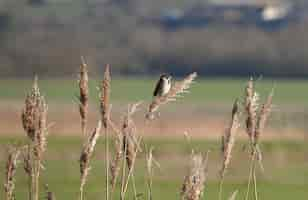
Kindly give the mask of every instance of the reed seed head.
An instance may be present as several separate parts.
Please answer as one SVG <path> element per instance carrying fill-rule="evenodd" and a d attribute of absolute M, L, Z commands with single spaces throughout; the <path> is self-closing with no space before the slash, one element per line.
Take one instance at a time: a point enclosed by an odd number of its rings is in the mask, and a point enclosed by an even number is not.
<path fill-rule="evenodd" d="M 88 79 L 88 67 L 83 57 L 81 57 L 82 63 L 80 66 L 79 78 L 78 82 L 79 88 L 79 109 L 81 120 L 81 127 L 83 132 L 85 133 L 86 131 L 86 127 L 88 111 L 89 92 Z"/>
<path fill-rule="evenodd" d="M 5 193 L 8 200 L 14 200 L 15 179 L 15 175 L 16 173 L 17 167 L 19 160 L 20 150 L 12 147 L 9 149 L 9 153 L 6 164 L 6 174 L 4 186 Z"/>
<path fill-rule="evenodd" d="M 257 144 L 260 136 L 263 131 L 267 121 L 272 109 L 272 103 L 273 93 L 274 95 L 273 89 L 272 91 L 268 96 L 266 101 L 261 107 L 257 121 L 257 124 L 256 129 L 254 135 L 254 140 L 255 144 Z"/>
<path fill-rule="evenodd" d="M 111 84 L 110 67 L 108 63 L 105 68 L 104 77 L 100 87 L 100 102 L 101 116 L 104 127 L 107 128 L 108 123 L 109 119 L 109 111 L 110 93 L 111 87 L 110 89 Z"/>
<path fill-rule="evenodd" d="M 180 94 L 187 93 L 188 93 L 188 90 L 196 77 L 197 77 L 197 73 L 195 72 L 190 74 L 183 80 L 178 82 L 177 82 L 174 84 L 166 95 L 158 96 L 155 97 L 149 106 L 149 110 L 145 117 L 148 119 L 153 119 L 153 113 L 157 111 L 161 105 L 165 104 L 172 101 L 176 101 L 177 98 L 180 97 Z"/>
<path fill-rule="evenodd" d="M 230 124 L 225 133 L 222 139 L 223 160 L 223 163 L 221 172 L 221 176 L 223 177 L 226 169 L 227 169 L 231 159 L 232 149 L 234 145 L 236 133 L 240 125 L 239 120 L 239 104 L 237 99 L 234 103 L 232 110 L 232 115 Z"/>
<path fill-rule="evenodd" d="M 81 153 L 79 163 L 80 161 L 80 165 L 81 183 L 81 187 L 82 189 L 86 181 L 88 173 L 90 169 L 90 159 L 92 155 L 97 141 L 100 135 L 101 125 L 101 121 L 99 121 L 97 126 L 90 136 L 89 137 L 83 148 Z"/>
<path fill-rule="evenodd" d="M 122 124 L 123 144 L 123 150 L 125 153 L 127 165 L 130 170 L 133 165 L 137 151 L 140 147 L 137 145 L 139 144 L 137 140 L 136 134 L 137 130 L 136 126 L 132 118 L 133 115 L 141 104 L 141 101 L 129 106 L 127 113 L 124 117 L 123 126 Z"/>
<path fill-rule="evenodd" d="M 198 200 L 202 198 L 203 194 L 204 186 L 206 178 L 207 158 L 205 160 L 201 154 L 198 154 L 192 153 L 191 158 L 190 165 L 190 169 L 188 175 L 185 176 L 181 191 L 181 196 L 182 200 Z"/>
<path fill-rule="evenodd" d="M 257 114 L 259 103 L 258 105 L 259 97 L 259 96 L 257 92 L 255 92 L 253 79 L 251 78 L 248 83 L 245 92 L 245 108 L 247 116 L 246 121 L 246 131 L 252 143 L 254 139 L 254 134 L 256 126 L 257 120 Z"/>
<path fill-rule="evenodd" d="M 25 105 L 22 111 L 22 115 L 21 115 L 23 127 L 27 134 L 29 138 L 33 141 L 34 141 L 37 129 L 39 117 L 39 110 L 38 110 L 40 103 L 41 99 L 41 95 L 38 86 L 37 81 L 37 77 L 35 77 L 31 91 L 26 97 L 25 101 Z"/>

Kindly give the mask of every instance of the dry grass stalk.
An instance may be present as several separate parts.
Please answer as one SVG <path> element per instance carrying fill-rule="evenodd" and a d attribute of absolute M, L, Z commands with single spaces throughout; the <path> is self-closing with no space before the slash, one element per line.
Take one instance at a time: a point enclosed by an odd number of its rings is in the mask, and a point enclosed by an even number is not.
<path fill-rule="evenodd" d="M 172 86 L 170 90 L 166 95 L 160 96 L 155 97 L 149 107 L 149 110 L 146 116 L 148 119 L 152 119 L 153 117 L 153 113 L 157 111 L 161 105 L 165 104 L 171 101 L 175 101 L 182 93 L 187 93 L 190 86 L 193 82 L 196 77 L 197 77 L 197 73 L 195 72 L 187 76 L 184 80 L 177 82 Z"/>
<path fill-rule="evenodd" d="M 238 190 L 237 190 L 233 192 L 231 196 L 230 196 L 228 200 L 235 200 L 238 193 Z"/>
<path fill-rule="evenodd" d="M 256 127 L 257 119 L 258 102 L 259 98 L 258 94 L 255 91 L 254 86 L 254 82 L 252 78 L 249 81 L 245 91 L 245 109 L 247 114 L 246 125 L 246 131 L 250 139 L 251 143 L 253 143 L 254 137 L 254 132 Z"/>
<path fill-rule="evenodd" d="M 31 151 L 32 149 L 29 144 L 25 148 L 26 151 L 22 154 L 23 156 L 23 167 L 25 172 L 28 177 L 28 190 L 29 200 L 32 200 L 33 188 L 34 173 L 33 166 L 32 152 Z"/>
<path fill-rule="evenodd" d="M 35 140 L 35 135 L 37 130 L 37 126 L 39 115 L 38 109 L 40 102 L 41 95 L 37 84 L 37 77 L 35 77 L 31 92 L 26 96 L 25 102 L 25 106 L 22 112 L 21 119 L 22 117 L 22 123 L 23 127 L 27 134 L 29 138 L 33 141 Z"/>
<path fill-rule="evenodd" d="M 148 177 L 147 178 L 148 197 L 149 200 L 152 200 L 153 199 L 152 194 L 152 190 L 153 174 L 153 147 L 150 147 L 148 154 L 146 156 L 146 164 Z"/>
<path fill-rule="evenodd" d="M 80 199 L 82 200 L 83 198 L 83 189 L 87 179 L 88 173 L 90 169 L 90 159 L 92 155 L 97 141 L 100 135 L 101 125 L 101 121 L 99 121 L 97 126 L 90 136 L 89 137 L 87 141 L 84 145 L 81 153 L 79 163 L 80 161 L 80 172 L 81 176 L 80 193 Z"/>
<path fill-rule="evenodd" d="M 110 199 L 109 198 L 109 145 L 108 128 L 110 112 L 110 104 L 109 106 L 110 98 L 110 84 L 111 80 L 110 71 L 110 66 L 107 64 L 105 68 L 104 77 L 102 83 L 100 87 L 100 105 L 101 117 L 102 123 L 105 129 L 105 139 L 106 143 L 105 144 L 106 164 L 106 200 Z"/>
<path fill-rule="evenodd" d="M 46 151 L 47 139 L 48 132 L 47 131 L 47 113 L 48 109 L 44 97 L 41 96 L 39 101 L 38 110 L 38 125 L 37 132 L 35 135 L 35 141 L 36 143 L 34 147 L 36 149 L 34 149 L 35 154 L 38 158 L 40 161 L 42 158 L 42 154 Z"/>
<path fill-rule="evenodd" d="M 181 191 L 181 199 L 184 200 L 198 200 L 202 198 L 203 194 L 204 186 L 206 178 L 207 158 L 205 160 L 201 154 L 198 154 L 192 153 L 191 157 L 189 175 L 185 176 Z"/>
<path fill-rule="evenodd" d="M 272 103 L 273 93 L 274 95 L 273 89 L 272 91 L 268 96 L 266 101 L 261 107 L 260 112 L 258 117 L 256 129 L 254 135 L 254 140 L 255 144 L 257 144 L 260 136 L 263 131 L 266 124 L 268 118 L 271 112 L 272 108 Z"/>
<path fill-rule="evenodd" d="M 88 67 L 83 57 L 81 57 L 82 63 L 80 67 L 79 78 L 78 82 L 79 86 L 79 110 L 81 118 L 81 126 L 83 134 L 84 136 L 86 133 L 86 128 L 88 112 L 89 91 L 88 82 Z"/>
<path fill-rule="evenodd" d="M 109 119 L 108 123 L 109 125 L 115 133 L 114 148 L 115 146 L 115 153 L 114 157 L 110 166 L 110 176 L 111 194 L 114 191 L 117 181 L 121 168 L 121 160 L 123 156 L 123 136 L 121 130 Z"/>
<path fill-rule="evenodd" d="M 31 162 L 32 171 L 31 178 L 31 182 L 33 190 L 34 198 L 36 200 L 38 200 L 39 190 L 39 179 L 41 166 L 42 156 L 46 149 L 47 125 L 47 105 L 44 98 L 41 94 L 37 82 L 37 77 L 35 77 L 31 92 L 27 96 L 25 102 L 25 106 L 22 112 L 22 123 L 25 130 L 30 140 L 30 145 L 31 149 L 30 152 L 34 156 L 30 156 Z"/>
<path fill-rule="evenodd" d="M 115 143 L 115 153 L 114 158 L 110 167 L 110 177 L 111 175 L 110 184 L 112 189 L 110 190 L 114 191 L 116 185 L 117 179 L 119 175 L 121 168 L 121 160 L 123 156 L 123 139 L 122 134 L 116 134 Z"/>
<path fill-rule="evenodd" d="M 32 176 L 33 172 L 31 160 L 31 149 L 30 145 L 28 145 L 24 148 L 26 148 L 26 152 L 22 154 L 23 156 L 23 166 L 24 170 L 27 175 Z"/>
<path fill-rule="evenodd" d="M 108 125 L 109 115 L 109 110 L 110 96 L 110 92 L 111 88 L 110 84 L 111 80 L 110 71 L 110 67 L 108 63 L 105 68 L 104 77 L 100 87 L 100 104 L 101 116 L 103 123 L 103 124 L 106 129 Z"/>
<path fill-rule="evenodd" d="M 124 118 L 122 129 L 123 139 L 123 148 L 124 150 L 126 145 L 126 148 L 125 155 L 128 168 L 131 169 L 135 155 L 136 149 L 140 149 L 136 135 L 137 129 L 135 124 L 132 118 L 132 115 L 136 112 L 139 105 L 141 105 L 141 102 L 139 102 L 134 104 L 128 108 L 127 114 Z"/>
<path fill-rule="evenodd" d="M 258 94 L 254 91 L 253 80 L 251 79 L 248 83 L 246 90 L 246 95 L 245 108 L 247 115 L 246 124 L 247 132 L 249 136 L 252 150 L 252 154 L 250 167 L 250 171 L 245 199 L 246 200 L 248 199 L 251 179 L 253 178 L 254 188 L 254 195 L 255 199 L 258 199 L 257 186 L 256 180 L 255 165 L 255 161 L 258 160 L 262 170 L 263 170 L 262 160 L 262 156 L 261 151 L 258 144 L 260 137 L 261 133 L 265 126 L 268 117 L 271 111 L 273 94 L 273 89 L 268 97 L 265 103 L 264 103 L 259 110 L 258 99 Z"/>
<path fill-rule="evenodd" d="M 133 184 L 135 196 L 137 195 L 136 190 L 134 183 L 133 169 L 134 167 L 135 161 L 138 151 L 141 151 L 140 146 L 139 147 L 141 139 L 136 138 L 136 134 L 137 130 L 134 122 L 132 118 L 133 114 L 137 112 L 138 108 L 141 104 L 143 102 L 138 102 L 130 106 L 128 106 L 128 109 L 124 116 L 123 123 L 121 131 L 122 139 L 122 150 L 123 154 L 122 159 L 122 170 L 121 191 L 121 195 L 120 199 L 124 200 L 130 177 L 131 175 L 132 177 Z M 126 178 L 126 174 L 125 169 L 127 165 L 128 171 L 127 176 Z"/>
<path fill-rule="evenodd" d="M 231 159 L 231 155 L 233 146 L 235 141 L 235 137 L 237 130 L 238 129 L 240 125 L 239 120 L 239 109 L 238 100 L 236 100 L 233 106 L 231 122 L 223 137 L 222 150 L 223 148 L 223 163 L 221 172 L 221 176 L 223 177 L 226 169 L 227 169 Z"/>
<path fill-rule="evenodd" d="M 11 148 L 9 151 L 9 153 L 6 164 L 6 175 L 5 180 L 4 187 L 6 198 L 6 200 L 14 200 L 15 198 L 14 192 L 15 186 L 15 175 L 19 159 L 18 161 L 18 159 L 20 154 L 20 150 L 15 148 Z"/>
<path fill-rule="evenodd" d="M 232 116 L 230 124 L 222 138 L 223 161 L 222 168 L 220 172 L 221 177 L 220 181 L 219 190 L 219 200 L 223 199 L 222 198 L 222 190 L 224 178 L 225 173 L 228 167 L 231 160 L 232 151 L 234 144 L 235 140 L 235 136 L 240 125 L 239 120 L 239 114 L 240 116 L 239 109 L 239 104 L 237 99 L 234 103 L 232 110 Z"/>

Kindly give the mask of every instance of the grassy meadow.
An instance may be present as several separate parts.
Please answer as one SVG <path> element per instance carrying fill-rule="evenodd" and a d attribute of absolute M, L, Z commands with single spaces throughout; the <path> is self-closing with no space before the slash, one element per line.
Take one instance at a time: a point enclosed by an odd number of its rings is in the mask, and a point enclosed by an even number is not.
<path fill-rule="evenodd" d="M 308 142 L 291 142 L 285 141 L 283 142 L 274 141 L 262 143 L 262 148 L 264 156 L 264 163 L 265 171 L 263 174 L 258 169 L 258 187 L 260 199 L 273 199 L 288 200 L 295 197 L 299 200 L 305 200 L 308 196 L 308 163 L 307 159 L 308 147 Z M 42 172 L 41 185 L 48 184 L 51 191 L 55 192 L 57 199 L 77 199 L 80 181 L 79 180 L 79 165 L 78 161 L 82 141 L 80 137 L 51 137 L 48 140 L 48 149 L 46 155 L 46 160 L 43 164 L 45 168 Z M 154 168 L 153 191 L 153 195 L 154 199 L 179 199 L 181 186 L 188 166 L 190 152 L 190 148 L 185 140 L 177 139 L 145 139 L 144 143 L 155 146 L 154 155 L 161 168 Z M 227 173 L 226 180 L 224 187 L 224 200 L 235 190 L 239 190 L 239 195 L 237 199 L 244 199 L 247 185 L 247 179 L 249 171 L 248 167 L 249 163 L 248 152 L 242 149 L 246 142 L 240 141 L 236 145 L 230 168 Z M 193 140 L 191 146 L 195 149 L 204 152 L 211 149 L 210 158 L 208 179 L 205 189 L 205 199 L 217 199 L 219 178 L 218 171 L 221 164 L 221 156 L 218 152 L 220 147 L 219 141 Z M 93 158 L 92 167 L 86 187 L 86 199 L 96 200 L 100 199 L 104 199 L 104 193 L 105 189 L 104 182 L 104 143 L 103 138 L 100 139 Z M 146 199 L 145 174 L 145 155 L 142 153 L 138 155 L 135 175 L 135 179 L 137 187 L 137 192 L 143 194 L 139 199 Z M 27 194 L 27 183 L 21 163 L 16 180 L 16 199 L 24 199 Z M 21 138 L 1 137 L 1 146 L 3 147 L 9 143 L 23 143 L 27 137 Z M 132 190 L 129 187 L 129 194 L 127 199 L 133 199 L 131 195 Z M 4 156 L 4 150 L 1 153 L 2 160 Z M 0 179 L 3 180 L 3 173 L 1 173 Z M 46 195 L 42 192 L 41 199 Z M 1 168 L 4 168 L 2 161 Z M 2 189 L 0 193 L 3 197 Z"/>
<path fill-rule="evenodd" d="M 209 159 L 208 174 L 204 192 L 204 199 L 218 199 L 219 177 L 219 171 L 221 167 L 222 158 L 220 150 L 220 140 L 194 139 L 189 143 L 183 138 L 172 138 L 172 132 L 169 137 L 143 138 L 143 143 L 154 148 L 154 156 L 161 167 L 154 167 L 153 192 L 153 199 L 180 199 L 180 190 L 188 167 L 191 148 L 204 153 L 210 149 Z M 287 200 L 293 198 L 297 200 L 306 200 L 308 196 L 308 140 L 280 140 L 261 142 L 261 148 L 263 155 L 264 173 L 257 168 L 257 179 L 259 199 L 268 200 L 278 199 Z M 41 188 L 40 199 L 44 199 L 45 195 L 43 190 L 44 184 L 48 184 L 51 191 L 55 193 L 57 200 L 64 199 L 78 199 L 80 179 L 79 165 L 78 161 L 84 139 L 79 131 L 75 136 L 60 136 L 51 131 L 43 163 L 44 168 L 41 173 Z M 248 80 L 240 79 L 235 80 L 227 79 L 202 79 L 197 79 L 183 99 L 171 104 L 171 108 L 182 109 L 190 105 L 214 110 L 220 106 L 227 110 L 227 120 L 234 99 L 238 97 L 243 98 L 243 90 Z M 274 101 L 275 109 L 293 112 L 289 117 L 294 126 L 308 127 L 305 124 L 308 106 L 308 95 L 307 91 L 308 80 L 261 80 L 256 82 L 256 89 L 264 98 L 274 85 L 275 91 Z M 236 140 L 230 166 L 227 172 L 223 189 L 223 199 L 227 199 L 233 191 L 238 190 L 238 195 L 236 199 L 244 199 L 247 186 L 247 180 L 249 173 L 249 157 L 248 140 Z M 150 101 L 155 80 L 147 78 L 114 78 L 111 85 L 111 103 L 124 106 L 129 103 L 141 100 Z M 49 80 L 44 79 L 39 80 L 40 89 L 49 104 L 73 105 L 77 109 L 75 98 L 78 94 L 78 86 L 75 76 L 70 79 Z M 105 175 L 104 138 L 100 137 L 98 141 L 91 164 L 91 168 L 85 190 L 85 199 L 92 200 L 105 199 Z M 8 80 L 0 80 L 0 106 L 4 107 L 11 104 L 23 106 L 23 102 L 27 91 L 31 88 L 32 80 Z M 26 133 L 15 134 L 7 130 L 0 132 L 0 156 L 2 161 L 0 165 L 1 169 L 0 180 L 4 180 L 4 174 L 7 144 L 26 144 L 27 140 Z M 145 152 L 138 153 L 134 175 L 139 199 L 147 199 L 146 186 L 146 166 Z M 17 172 L 16 181 L 16 199 L 26 199 L 27 193 L 27 180 L 20 162 Z M 97 87 L 100 82 L 96 79 L 90 79 L 89 85 L 90 89 L 91 104 L 98 104 L 98 92 Z M 132 199 L 132 189 L 129 185 L 128 199 Z M 16 126 L 20 126 L 21 122 L 20 118 L 16 118 Z M 0 200 L 5 195 L 2 188 L 0 194 Z M 295 116 L 300 112 L 300 118 Z M 76 121 L 77 126 L 80 121 Z"/>
<path fill-rule="evenodd" d="M 243 96 L 243 89 L 248 79 L 237 79 L 233 80 L 229 79 L 206 79 L 198 78 L 190 90 L 190 94 L 185 96 L 183 103 L 201 104 L 205 105 L 208 103 L 218 103 L 229 104 L 234 101 L 235 98 Z M 256 86 L 261 95 L 269 92 L 274 85 L 275 91 L 275 104 L 290 105 L 300 105 L 308 107 L 308 93 L 302 92 L 306 90 L 308 84 L 308 80 L 291 80 L 287 79 L 269 80 L 268 79 L 256 81 Z M 152 91 L 156 80 L 152 78 L 134 78 L 118 78 L 112 79 L 112 90 L 111 101 L 126 103 L 142 100 L 146 101 L 151 100 Z M 76 80 L 77 76 L 70 79 L 44 79 L 40 80 L 40 87 L 49 102 L 57 101 L 70 103 L 78 93 L 78 88 Z M 32 80 L 15 80 L 9 79 L 7 80 L 0 80 L 0 98 L 3 100 L 23 100 L 25 95 L 32 83 Z M 97 97 L 97 87 L 99 84 L 99 79 L 90 79 L 89 83 L 90 91 L 90 95 L 94 101 Z"/>

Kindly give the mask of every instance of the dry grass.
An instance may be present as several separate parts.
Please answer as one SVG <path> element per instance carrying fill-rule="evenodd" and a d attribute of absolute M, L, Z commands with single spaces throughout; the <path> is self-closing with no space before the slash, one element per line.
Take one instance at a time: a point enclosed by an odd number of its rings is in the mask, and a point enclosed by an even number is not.
<path fill-rule="evenodd" d="M 27 95 L 24 108 L 22 111 L 22 121 L 23 127 L 26 132 L 29 139 L 29 155 L 27 156 L 27 160 L 25 164 L 27 168 L 26 172 L 29 176 L 30 181 L 29 182 L 29 189 L 29 196 L 34 195 L 34 200 L 38 200 L 39 196 L 39 181 L 40 173 L 42 165 L 43 154 L 46 150 L 48 130 L 47 132 L 47 113 L 48 109 L 45 100 L 44 96 L 41 95 L 38 85 L 37 81 L 37 77 L 35 77 L 31 92 Z M 31 170 L 29 169 L 31 165 Z M 28 174 L 31 173 L 31 175 Z"/>
<path fill-rule="evenodd" d="M 78 82 L 79 86 L 79 111 L 81 119 L 81 127 L 83 135 L 87 134 L 86 133 L 86 129 L 88 117 L 89 92 L 88 79 L 88 67 L 83 57 L 81 57 L 82 63 L 80 66 L 79 78 Z"/>
<path fill-rule="evenodd" d="M 239 118 L 239 106 L 238 101 L 237 99 L 234 103 L 232 111 L 232 115 L 230 124 L 225 133 L 225 134 L 222 139 L 223 160 L 223 163 L 221 171 L 221 175 L 223 178 L 226 169 L 227 169 L 231 159 L 231 155 L 233 146 L 234 146 L 235 138 L 237 131 L 240 125 Z"/>
<path fill-rule="evenodd" d="M 80 200 L 84 199 L 83 198 L 83 189 L 86 182 L 89 171 L 91 167 L 90 166 L 90 159 L 92 155 L 97 141 L 100 135 L 101 125 L 101 121 L 99 121 L 97 125 L 97 126 L 92 133 L 88 138 L 87 142 L 85 143 L 81 153 L 79 162 L 80 164 L 80 174 L 81 176 L 80 181 L 81 179 L 80 188 Z"/>
<path fill-rule="evenodd" d="M 239 103 L 237 99 L 234 103 L 232 110 L 232 113 L 231 120 L 230 124 L 222 138 L 222 143 L 223 161 L 222 168 L 220 173 L 221 177 L 219 191 L 219 200 L 223 199 L 222 198 L 222 190 L 224 178 L 226 170 L 228 167 L 231 160 L 232 149 L 234 145 L 235 139 L 236 134 L 239 127 L 240 127 L 239 116 Z"/>
<path fill-rule="evenodd" d="M 104 77 L 100 87 L 100 103 L 101 117 L 104 127 L 107 128 L 108 123 L 109 119 L 109 115 L 110 111 L 109 112 L 110 106 L 110 95 L 111 85 L 110 66 L 107 64 L 105 68 Z"/>
<path fill-rule="evenodd" d="M 255 89 L 254 84 L 254 80 L 250 79 L 246 88 L 245 97 L 246 124 L 246 131 L 248 135 L 250 140 L 251 154 L 251 158 L 250 171 L 248 180 L 247 189 L 245 200 L 247 200 L 249 196 L 251 179 L 253 179 L 254 189 L 254 199 L 258 200 L 257 184 L 256 177 L 256 166 L 255 161 L 258 160 L 262 171 L 263 171 L 262 156 L 261 151 L 259 145 L 260 136 L 264 129 L 267 120 L 270 114 L 272 106 L 273 90 L 268 96 L 266 101 L 261 106 L 259 109 L 259 96 Z"/>
<path fill-rule="evenodd" d="M 202 198 L 204 189 L 204 185 L 206 180 L 206 178 L 207 158 L 208 157 L 204 158 L 201 153 L 197 154 L 193 152 L 190 159 L 190 168 L 188 174 L 185 176 L 181 191 L 181 199 L 184 200 L 198 200 Z"/>
<path fill-rule="evenodd" d="M 161 105 L 165 104 L 169 102 L 174 101 L 183 93 L 187 93 L 190 86 L 193 82 L 196 77 L 197 77 L 197 73 L 195 72 L 186 77 L 184 80 L 177 82 L 173 84 L 170 90 L 166 95 L 160 96 L 155 97 L 152 102 L 149 106 L 149 108 L 148 112 L 146 116 L 149 119 L 155 118 L 154 117 L 153 113 L 157 111 Z"/>
<path fill-rule="evenodd" d="M 15 186 L 15 176 L 19 159 L 20 151 L 21 150 L 11 147 L 9 151 L 9 153 L 6 164 L 6 177 L 4 185 L 5 194 L 6 196 L 6 200 L 14 200 L 15 198 L 14 192 Z"/>
<path fill-rule="evenodd" d="M 140 146 L 141 142 L 141 137 L 139 137 L 137 126 L 134 120 L 134 116 L 141 106 L 142 102 L 129 105 L 123 116 L 122 123 L 119 129 L 116 124 L 110 119 L 111 108 L 110 101 L 110 89 L 111 83 L 110 68 L 108 64 L 105 69 L 104 76 L 100 86 L 100 119 L 96 127 L 88 137 L 82 148 L 79 161 L 80 167 L 80 192 L 79 196 L 80 200 L 84 200 L 84 189 L 91 166 L 90 162 L 97 142 L 101 132 L 101 127 L 105 128 L 106 175 L 106 200 L 112 199 L 120 174 L 121 176 L 120 200 L 124 200 L 126 196 L 127 190 L 129 184 L 133 185 L 134 199 L 138 199 L 138 194 L 134 179 L 134 170 L 137 154 L 143 152 Z M 40 191 L 39 188 L 39 179 L 42 166 L 43 156 L 46 150 L 48 130 L 47 119 L 47 105 L 44 98 L 41 94 L 38 86 L 36 77 L 31 91 L 26 97 L 24 109 L 22 111 L 22 121 L 23 127 L 29 139 L 29 143 L 23 148 L 23 158 L 24 170 L 28 177 L 29 200 L 38 200 Z M 249 189 L 251 180 L 253 177 L 254 189 L 254 196 L 256 200 L 258 199 L 255 169 L 255 159 L 261 160 L 261 151 L 258 145 L 267 121 L 272 109 L 273 90 L 269 95 L 264 103 L 259 107 L 259 97 L 255 90 L 252 78 L 245 89 L 245 99 L 244 108 L 246 115 L 246 130 L 251 145 L 252 153 L 250 173 L 248 180 L 246 199 L 248 199 Z M 205 157 L 200 153 L 196 153 L 192 151 L 189 164 L 190 164 L 188 172 L 184 179 L 181 191 L 181 200 L 198 200 L 203 198 L 203 193 L 206 181 L 208 158 L 208 152 Z M 221 179 L 219 191 L 219 200 L 222 200 L 222 189 L 225 172 L 229 167 L 236 134 L 240 126 L 240 107 L 239 102 L 237 99 L 233 105 L 230 123 L 223 136 L 222 141 L 223 158 L 222 167 L 220 171 Z M 146 112 L 146 115 L 149 119 L 158 110 L 160 106 L 178 98 L 180 94 L 187 92 L 191 84 L 198 74 L 192 73 L 183 80 L 175 83 L 167 94 L 163 96 L 155 97 Z M 14 178 L 16 172 L 18 157 L 21 151 L 20 149 L 16 148 L 9 152 L 6 168 L 5 190 L 6 196 L 6 200 L 13 200 L 15 187 Z M 86 66 L 83 60 L 83 65 L 81 66 L 79 83 L 80 89 L 80 114 L 82 121 L 82 131 L 86 132 L 88 100 L 88 78 Z M 145 181 L 148 191 L 148 199 L 153 199 L 152 194 L 153 166 L 156 162 L 153 156 L 153 148 L 151 147 L 148 152 L 144 144 L 145 149 L 146 167 L 147 176 Z M 111 129 L 114 133 L 115 151 L 111 166 L 109 164 L 109 153 L 108 130 Z M 46 199 L 51 200 L 55 200 L 55 195 L 46 187 Z M 228 198 L 232 200 L 236 199 L 237 191 Z M 191 141 L 186 133 L 189 142 Z M 192 148 L 190 143 L 189 147 Z"/>
<path fill-rule="evenodd" d="M 101 120 L 103 125 L 105 129 L 105 139 L 106 143 L 105 145 L 106 161 L 106 165 L 105 169 L 106 173 L 106 200 L 109 200 L 109 144 L 108 127 L 110 115 L 110 104 L 109 106 L 110 99 L 111 81 L 110 70 L 110 66 L 107 64 L 106 66 L 102 83 L 100 87 L 100 102 Z"/>

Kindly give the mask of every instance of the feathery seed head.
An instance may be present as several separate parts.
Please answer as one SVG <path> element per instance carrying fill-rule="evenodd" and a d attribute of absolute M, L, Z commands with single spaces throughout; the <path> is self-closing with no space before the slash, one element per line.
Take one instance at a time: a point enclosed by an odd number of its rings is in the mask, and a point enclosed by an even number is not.
<path fill-rule="evenodd" d="M 9 149 L 9 153 L 6 164 L 6 176 L 4 186 L 5 194 L 6 192 L 7 199 L 12 200 L 14 199 L 15 179 L 15 175 L 17 167 L 19 160 L 20 151 L 19 149 L 13 148 L 12 147 Z"/>
<path fill-rule="evenodd" d="M 207 158 L 205 160 L 201 154 L 198 154 L 192 153 L 191 158 L 189 174 L 185 176 L 181 191 L 181 198 L 184 200 L 198 200 L 202 197 L 206 178 Z"/>
<path fill-rule="evenodd" d="M 83 132 L 85 133 L 86 131 L 86 127 L 88 111 L 89 92 L 88 81 L 88 67 L 83 57 L 81 57 L 82 63 L 80 66 L 79 78 L 78 82 L 79 86 L 79 109 L 81 120 L 81 127 Z"/>
<path fill-rule="evenodd" d="M 183 80 L 178 82 L 177 82 L 174 84 L 173 85 L 167 94 L 162 96 L 156 96 L 153 100 L 149 106 L 149 110 L 145 117 L 148 119 L 152 119 L 154 118 L 153 114 L 158 110 L 160 106 L 167 103 L 172 101 L 176 101 L 177 98 L 180 97 L 180 94 L 187 93 L 190 86 L 193 82 L 196 77 L 197 77 L 197 73 L 195 72 L 190 74 Z"/>
<path fill-rule="evenodd" d="M 100 102 L 101 116 L 103 123 L 103 124 L 106 129 L 108 124 L 109 118 L 109 106 L 111 85 L 110 66 L 108 63 L 105 68 L 104 77 L 102 83 L 100 87 Z"/>
<path fill-rule="evenodd" d="M 97 126 L 93 132 L 89 137 L 83 148 L 81 153 L 79 162 L 80 162 L 81 183 L 81 187 L 83 187 L 86 181 L 87 176 L 90 169 L 89 163 L 90 165 L 90 159 L 92 155 L 97 141 L 100 135 L 101 125 L 101 121 L 99 121 Z"/>

